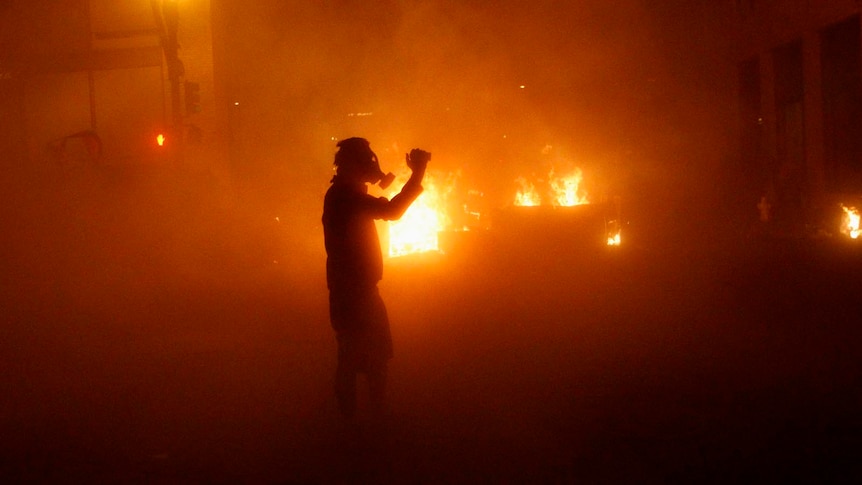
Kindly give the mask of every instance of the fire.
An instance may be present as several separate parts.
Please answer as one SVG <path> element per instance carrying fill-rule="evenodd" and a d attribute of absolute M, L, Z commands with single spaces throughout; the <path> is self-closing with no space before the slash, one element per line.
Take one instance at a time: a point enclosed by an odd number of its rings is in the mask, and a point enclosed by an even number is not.
<path fill-rule="evenodd" d="M 534 185 L 521 176 L 516 181 L 521 187 L 516 196 L 515 205 L 520 206 L 537 206 L 541 205 L 541 198 L 536 190 Z"/>
<path fill-rule="evenodd" d="M 388 222 L 388 257 L 396 257 L 405 255 L 439 250 L 439 232 L 450 226 L 450 220 L 447 215 L 446 208 L 447 197 L 453 188 L 451 183 L 443 184 L 430 174 L 426 174 L 423 184 L 424 190 L 408 209 L 400 220 Z M 407 179 L 407 175 L 403 174 L 397 177 L 393 186 L 401 188 Z"/>
<path fill-rule="evenodd" d="M 413 254 L 440 251 L 439 233 L 452 229 L 455 224 L 449 214 L 450 204 L 460 173 L 450 174 L 444 177 L 428 172 L 423 181 L 424 192 L 413 202 L 400 220 L 380 223 L 379 228 L 383 236 L 381 241 L 385 253 L 391 258 Z M 556 206 L 573 206 L 591 203 L 582 187 L 583 173 L 579 168 L 564 174 L 559 174 L 552 169 L 547 180 L 541 185 L 547 189 L 545 198 L 532 182 L 522 177 L 515 181 L 520 185 L 515 198 L 515 206 L 539 206 L 545 204 Z M 621 242 L 620 230 L 618 220 L 607 221 L 607 245 L 612 246 L 619 246 Z M 393 197 L 407 181 L 409 174 L 406 170 L 397 176 L 391 188 L 382 194 L 388 197 Z M 464 206 L 464 215 L 479 217 L 479 213 L 473 214 L 469 208 Z M 468 230 L 467 225 L 458 221 L 459 230 Z"/>
<path fill-rule="evenodd" d="M 520 187 L 516 195 L 514 205 L 519 206 L 542 206 L 545 200 L 550 200 L 550 204 L 556 206 L 572 206 L 590 203 L 587 194 L 579 188 L 583 178 L 583 172 L 577 168 L 568 174 L 557 175 L 553 167 L 548 176 L 548 186 L 547 197 L 543 197 L 536 189 L 535 185 L 521 176 L 516 181 Z"/>
<path fill-rule="evenodd" d="M 583 172 L 579 167 L 567 173 L 560 175 L 552 168 L 548 175 L 547 188 L 547 198 L 543 198 L 533 183 L 522 177 L 515 180 L 520 187 L 515 196 L 514 206 L 541 206 L 545 200 L 550 201 L 550 205 L 561 207 L 570 207 L 579 205 L 590 204 L 588 194 L 580 187 L 583 180 Z M 617 212 L 616 219 L 606 221 L 607 239 L 607 246 L 621 246 L 621 234 Z M 615 204 L 618 212 L 618 203 Z"/>
<path fill-rule="evenodd" d="M 553 168 L 549 174 L 550 182 L 550 186 L 553 191 L 554 199 L 554 205 L 563 206 L 572 206 L 589 203 L 586 194 L 579 190 L 580 183 L 582 182 L 583 176 L 582 171 L 577 168 L 572 172 L 560 177 L 555 176 Z"/>
<path fill-rule="evenodd" d="M 621 246 L 621 234 L 619 229 L 616 230 L 609 232 L 607 240 L 607 246 Z"/>
<path fill-rule="evenodd" d="M 842 208 L 844 213 L 842 217 L 841 228 L 841 232 L 853 239 L 857 239 L 862 231 L 860 231 L 860 212 L 854 207 L 847 207 L 842 204 Z"/>

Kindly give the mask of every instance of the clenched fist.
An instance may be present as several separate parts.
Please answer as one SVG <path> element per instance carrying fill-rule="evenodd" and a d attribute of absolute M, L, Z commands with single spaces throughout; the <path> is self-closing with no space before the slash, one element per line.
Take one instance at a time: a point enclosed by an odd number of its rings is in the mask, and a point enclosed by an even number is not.
<path fill-rule="evenodd" d="M 431 158 L 431 153 L 420 149 L 412 149 L 406 156 L 406 165 L 412 170 L 424 170 Z"/>

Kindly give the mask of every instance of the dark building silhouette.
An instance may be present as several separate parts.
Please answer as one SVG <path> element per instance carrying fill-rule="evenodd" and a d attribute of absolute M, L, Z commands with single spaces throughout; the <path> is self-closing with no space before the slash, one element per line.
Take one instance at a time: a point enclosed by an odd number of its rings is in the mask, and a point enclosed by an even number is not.
<path fill-rule="evenodd" d="M 832 228 L 837 203 L 854 204 L 862 192 L 862 38 L 859 31 L 862 7 L 858 1 L 829 1 L 809 2 L 797 0 L 772 1 L 746 0 L 728 0 L 725 5 L 731 25 L 727 46 L 738 67 L 739 159 L 753 191 L 758 190 L 774 208 L 775 221 L 786 225 Z"/>

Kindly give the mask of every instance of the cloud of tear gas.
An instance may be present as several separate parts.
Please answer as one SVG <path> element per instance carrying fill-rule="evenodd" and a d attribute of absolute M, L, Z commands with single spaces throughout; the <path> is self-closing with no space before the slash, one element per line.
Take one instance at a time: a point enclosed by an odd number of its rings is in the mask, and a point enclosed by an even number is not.
<path fill-rule="evenodd" d="M 267 180 L 263 193 L 283 217 L 300 221 L 315 238 L 320 199 L 328 181 L 335 140 L 351 136 L 368 137 L 387 171 L 403 164 L 403 152 L 416 145 L 434 152 L 432 167 L 446 171 L 461 170 L 467 186 L 486 192 L 498 206 L 509 202 L 517 177 L 533 172 L 547 172 L 548 165 L 563 161 L 583 168 L 587 179 L 609 195 L 646 190 L 640 185 L 660 185 L 681 174 L 684 146 L 696 137 L 688 132 L 694 119 L 705 118 L 702 97 L 693 75 L 680 77 L 681 49 L 687 31 L 702 28 L 701 24 L 686 27 L 676 10 L 645 0 L 606 2 L 499 2 L 493 6 L 477 1 L 390 1 L 373 3 L 345 0 L 333 2 L 237 2 L 230 8 L 229 91 L 241 103 L 233 126 L 241 142 L 234 165 Z"/>

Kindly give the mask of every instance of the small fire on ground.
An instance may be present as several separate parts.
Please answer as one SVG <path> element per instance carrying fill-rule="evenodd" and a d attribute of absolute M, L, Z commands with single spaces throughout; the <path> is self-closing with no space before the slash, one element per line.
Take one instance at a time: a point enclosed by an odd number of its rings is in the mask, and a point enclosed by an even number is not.
<path fill-rule="evenodd" d="M 846 235 L 853 239 L 857 239 L 860 235 L 860 212 L 854 207 L 847 207 L 842 204 L 843 211 L 840 229 L 841 233 Z"/>

